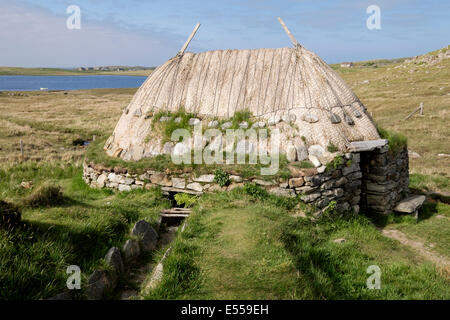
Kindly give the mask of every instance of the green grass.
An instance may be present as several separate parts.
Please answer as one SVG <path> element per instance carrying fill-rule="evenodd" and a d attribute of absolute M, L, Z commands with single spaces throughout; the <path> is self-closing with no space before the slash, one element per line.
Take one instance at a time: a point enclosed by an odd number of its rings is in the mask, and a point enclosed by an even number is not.
<path fill-rule="evenodd" d="M 64 163 L 46 164 L 33 164 L 29 163 L 15 166 L 8 166 L 0 168 L 0 198 L 14 203 L 22 209 L 22 226 L 13 230 L 0 230 L 0 299 L 35 299 L 48 298 L 65 290 L 65 284 L 67 279 L 66 268 L 70 265 L 78 265 L 82 271 L 82 289 L 84 288 L 89 275 L 94 269 L 104 266 L 103 258 L 109 248 L 113 246 L 122 247 L 134 222 L 144 218 L 155 225 L 161 208 L 169 207 L 169 203 L 162 196 L 158 189 L 146 192 L 138 190 L 128 193 L 114 193 L 108 190 L 97 190 L 89 188 L 81 178 L 81 168 Z M 22 200 L 36 195 L 39 188 L 47 182 L 60 185 L 65 202 L 59 203 L 46 202 L 37 206 L 30 206 Z M 19 186 L 22 181 L 33 181 L 33 190 L 27 190 Z"/>
<path fill-rule="evenodd" d="M 437 190 L 438 191 L 446 191 L 450 190 L 450 179 L 444 175 L 427 175 L 416 173 L 410 173 L 410 188 L 425 191 Z"/>
<path fill-rule="evenodd" d="M 147 142 L 151 139 L 151 135 L 154 134 L 155 129 L 158 132 L 162 132 L 162 141 L 163 143 L 172 141 L 171 138 L 174 131 L 178 129 L 183 129 L 188 130 L 191 134 L 193 130 L 193 126 L 189 125 L 189 120 L 196 117 L 195 114 L 185 112 L 184 108 L 181 108 L 175 112 L 164 111 L 162 110 L 153 115 L 151 127 L 152 127 L 152 130 L 147 138 Z M 170 119 L 164 122 L 160 122 L 161 117 L 169 117 Z M 178 123 L 174 120 L 178 118 L 180 120 Z"/>
<path fill-rule="evenodd" d="M 450 299 L 450 281 L 439 274 L 434 266 L 422 260 L 409 248 L 382 236 L 373 223 L 365 216 L 350 216 L 339 219 L 325 218 L 317 221 L 289 216 L 289 207 L 278 205 L 262 195 L 251 196 L 243 189 L 235 189 L 231 192 L 204 196 L 194 208 L 194 212 L 189 219 L 185 232 L 178 235 L 164 268 L 164 275 L 161 284 L 146 294 L 146 299 Z M 373 264 L 382 269 L 381 290 L 370 290 L 366 288 L 367 268 Z M 336 238 L 345 238 L 345 243 L 333 243 Z"/>
<path fill-rule="evenodd" d="M 389 146 L 389 150 L 393 152 L 397 152 L 398 151 L 407 145 L 407 140 L 406 136 L 400 133 L 389 131 L 377 126 L 377 129 L 379 134 L 382 139 L 387 139 L 388 141 Z"/>
<path fill-rule="evenodd" d="M 450 257 L 450 206 L 440 202 L 427 202 L 422 209 L 417 222 L 409 216 L 401 216 L 392 222 L 389 226 L 398 229 L 407 235 L 407 236 L 420 241 L 433 250 L 445 256 Z"/>

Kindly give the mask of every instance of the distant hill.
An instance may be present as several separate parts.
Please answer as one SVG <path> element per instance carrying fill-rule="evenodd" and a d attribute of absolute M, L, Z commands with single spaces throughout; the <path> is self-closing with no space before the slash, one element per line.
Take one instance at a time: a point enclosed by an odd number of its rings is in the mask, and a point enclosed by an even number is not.
<path fill-rule="evenodd" d="M 422 65 L 434 65 L 441 62 L 442 60 L 450 58 L 450 45 L 447 46 L 441 49 L 430 52 L 426 54 L 414 57 L 410 59 L 405 60 L 405 63 L 411 64 Z"/>

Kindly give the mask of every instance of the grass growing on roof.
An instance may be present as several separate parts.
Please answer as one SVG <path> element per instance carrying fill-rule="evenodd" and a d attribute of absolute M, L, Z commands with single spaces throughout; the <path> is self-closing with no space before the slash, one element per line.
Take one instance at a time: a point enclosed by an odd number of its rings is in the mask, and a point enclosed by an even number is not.
<path fill-rule="evenodd" d="M 171 141 L 171 137 L 173 132 L 178 129 L 187 129 L 191 134 L 193 130 L 193 126 L 189 124 L 189 119 L 197 117 L 194 113 L 187 113 L 184 108 L 180 108 L 180 109 L 174 112 L 161 110 L 154 114 L 152 120 L 151 118 L 152 124 L 151 122 L 152 131 L 155 130 L 162 133 L 162 141 L 163 143 Z M 162 117 L 167 117 L 168 119 L 162 122 L 160 121 Z M 150 131 L 147 142 L 150 139 L 153 132 Z"/>
<path fill-rule="evenodd" d="M 195 164 L 193 160 L 194 151 L 192 151 L 191 159 L 192 164 L 175 164 L 169 155 L 160 155 L 150 158 L 144 158 L 138 161 L 125 161 L 120 158 L 114 158 L 107 155 L 103 149 L 106 139 L 98 139 L 90 144 L 86 152 L 86 157 L 87 161 L 113 168 L 116 166 L 127 168 L 129 173 L 142 173 L 148 170 L 154 170 L 163 172 L 167 169 L 173 172 L 187 170 L 192 171 L 197 174 L 213 173 L 218 168 L 226 172 L 234 171 L 244 178 L 259 176 L 263 179 L 269 180 L 277 177 L 286 178 L 290 176 L 288 168 L 289 163 L 284 155 L 279 155 L 279 171 L 274 175 L 269 175 L 261 176 L 261 168 L 268 167 L 268 165 L 264 165 L 260 163 L 254 164 L 249 164 L 249 156 L 246 154 L 246 164 L 210 164 Z M 310 167 L 306 162 L 295 165 L 303 165 L 303 167 Z M 235 153 L 234 158 L 236 162 L 237 155 Z M 226 159 L 225 153 L 223 159 Z"/>
<path fill-rule="evenodd" d="M 377 129 L 379 134 L 382 139 L 387 139 L 389 144 L 389 150 L 395 153 L 407 145 L 407 138 L 403 134 L 389 131 L 377 126 Z"/>

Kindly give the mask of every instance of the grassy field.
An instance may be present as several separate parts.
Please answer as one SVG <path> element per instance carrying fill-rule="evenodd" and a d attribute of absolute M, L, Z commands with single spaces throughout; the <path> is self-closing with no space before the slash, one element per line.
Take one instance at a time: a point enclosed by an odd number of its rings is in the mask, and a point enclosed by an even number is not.
<path fill-rule="evenodd" d="M 35 299 L 48 298 L 64 291 L 67 278 L 66 269 L 69 265 L 78 265 L 82 271 L 82 283 L 86 283 L 88 275 L 95 269 L 104 265 L 103 256 L 111 246 L 121 247 L 129 235 L 129 230 L 138 219 L 145 219 L 155 225 L 161 209 L 170 206 L 158 190 L 144 192 L 138 191 L 127 194 L 114 193 L 107 190 L 95 190 L 88 187 L 82 179 L 80 167 L 62 162 L 36 164 L 29 163 L 13 166 L 3 166 L 0 170 L 0 198 L 16 204 L 22 211 L 23 225 L 12 230 L 0 229 L 0 300 L 9 299 Z M 60 187 L 62 192 L 60 196 L 52 195 L 49 200 L 51 204 L 47 204 L 46 198 L 49 186 Z M 21 186 L 22 181 L 32 182 L 32 188 L 28 189 Z"/>
<path fill-rule="evenodd" d="M 143 293 L 147 299 L 167 298 L 320 299 L 449 299 L 449 269 L 429 258 L 430 252 L 450 260 L 449 233 L 450 205 L 429 200 L 417 222 L 409 216 L 390 215 L 382 221 L 373 221 L 363 215 L 342 220 L 313 222 L 293 215 L 299 212 L 291 203 L 276 198 L 256 199 L 241 188 L 232 192 L 204 196 L 195 207 L 185 232 L 178 235 L 166 264 L 163 282 L 153 291 Z M 24 225 L 14 231 L 0 230 L 0 299 L 34 299 L 47 298 L 64 290 L 67 265 L 76 264 L 82 268 L 84 279 L 93 269 L 104 265 L 103 257 L 110 246 L 123 244 L 134 222 L 142 217 L 154 224 L 160 209 L 170 205 L 157 189 L 148 192 L 138 191 L 123 194 L 89 189 L 81 179 L 81 162 L 86 154 L 86 147 L 79 144 L 96 136 L 95 146 L 99 147 L 110 134 L 136 89 L 102 89 L 62 92 L 0 92 L 0 199 L 16 204 L 22 211 Z M 421 158 L 410 158 L 411 187 L 424 191 L 450 192 L 450 158 L 437 154 L 450 154 L 450 130 L 448 126 L 450 107 L 450 59 L 432 66 L 404 64 L 402 59 L 395 61 L 362 62 L 350 69 L 333 66 L 351 86 L 381 127 L 402 133 L 408 138 L 408 148 L 420 154 Z M 365 289 L 366 269 L 373 264 L 380 266 L 382 273 L 382 291 Z M 62 193 L 49 204 L 44 202 L 46 191 L 53 186 L 61 187 Z M 401 232 L 413 245 L 406 244 L 383 235 L 385 231 Z M 425 105 L 424 116 L 416 115 L 406 121 L 402 120 L 421 103 Z M 20 140 L 24 142 L 24 158 L 20 153 Z M 338 238 L 345 238 L 343 243 L 332 242 Z M 30 182 L 30 188 L 22 186 L 22 182 Z M 55 70 L 40 70 L 46 75 Z"/>
<path fill-rule="evenodd" d="M 381 235 L 375 224 L 365 217 L 358 216 L 335 220 L 327 218 L 314 223 L 307 218 L 291 216 L 295 212 L 269 199 L 257 199 L 249 195 L 242 189 L 236 189 L 231 192 L 205 196 L 198 203 L 184 233 L 180 234 L 173 245 L 173 249 L 164 264 L 164 276 L 161 284 L 150 292 L 144 292 L 145 299 L 450 299 L 450 271 L 436 267 L 419 256 L 410 248 Z M 367 268 L 372 265 L 380 266 L 382 274 L 381 290 L 368 290 L 366 284 Z M 335 243 L 335 239 L 346 239 L 343 243 Z"/>
<path fill-rule="evenodd" d="M 125 71 L 98 71 L 92 70 L 86 71 L 82 71 L 66 69 L 50 68 L 31 68 L 9 67 L 0 67 L 0 75 L 12 75 L 35 76 L 62 76 L 85 75 L 117 75 L 140 76 L 148 76 L 153 70 L 137 70 L 133 71 L 129 70 Z"/>

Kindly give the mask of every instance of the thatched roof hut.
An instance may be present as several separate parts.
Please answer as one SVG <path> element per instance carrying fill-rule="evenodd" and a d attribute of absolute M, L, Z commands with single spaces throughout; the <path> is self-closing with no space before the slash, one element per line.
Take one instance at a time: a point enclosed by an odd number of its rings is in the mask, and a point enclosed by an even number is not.
<path fill-rule="evenodd" d="M 155 149 L 162 148 L 161 141 L 145 141 L 151 129 L 151 119 L 147 115 L 162 110 L 177 111 L 181 106 L 188 112 L 193 112 L 203 119 L 220 118 L 229 118 L 237 111 L 245 109 L 250 111 L 256 118 L 264 121 L 274 116 L 288 116 L 293 119 L 297 129 L 295 136 L 290 138 L 294 145 L 307 141 L 309 145 L 319 144 L 325 147 L 332 144 L 342 151 L 348 150 L 349 142 L 375 140 L 380 139 L 373 121 L 358 98 L 340 76 L 319 57 L 299 44 L 286 29 L 294 44 L 293 48 L 243 50 L 221 50 L 198 53 L 184 52 L 193 33 L 184 48 L 177 55 L 156 69 L 139 89 L 125 110 L 105 148 L 109 155 L 118 156 L 127 160 L 138 160 L 155 154 Z"/>

